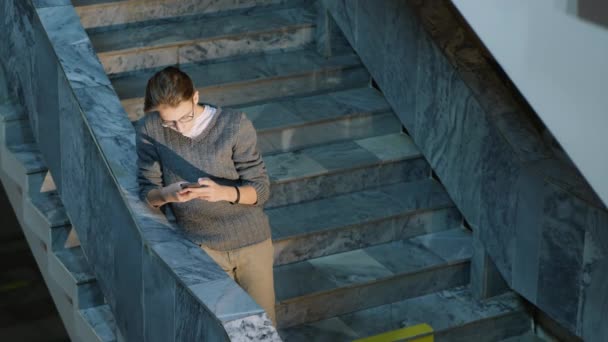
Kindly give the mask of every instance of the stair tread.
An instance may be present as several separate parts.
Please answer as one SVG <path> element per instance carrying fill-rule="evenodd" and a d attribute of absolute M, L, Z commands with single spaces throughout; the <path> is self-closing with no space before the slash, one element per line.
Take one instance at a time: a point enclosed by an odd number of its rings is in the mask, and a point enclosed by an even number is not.
<path fill-rule="evenodd" d="M 83 252 L 81 247 L 74 247 L 54 252 L 57 258 L 68 272 L 77 285 L 95 280 L 95 277 Z"/>
<path fill-rule="evenodd" d="M 88 34 L 97 53 L 123 53 L 127 50 L 140 49 L 146 49 L 163 46 L 174 46 L 196 41 L 211 40 L 215 38 L 240 36 L 257 32 L 264 32 L 276 30 L 284 30 L 297 27 L 312 27 L 315 21 L 314 14 L 309 10 L 304 8 L 279 9 L 272 12 L 251 15 L 247 13 L 221 17 L 202 18 L 199 16 L 189 17 L 177 22 L 166 22 L 162 23 L 152 22 L 134 27 Z"/>
<path fill-rule="evenodd" d="M 34 194 L 30 199 L 32 204 L 42 215 L 50 225 L 52 227 L 64 226 L 70 224 L 65 208 L 57 191 L 50 191 Z"/>
<path fill-rule="evenodd" d="M 19 104 L 11 103 L 9 100 L 8 102 L 0 104 L 0 122 L 5 122 L 9 121 L 27 119 L 27 115 Z"/>
<path fill-rule="evenodd" d="M 398 215 L 404 215 L 418 211 L 449 207 L 453 206 L 452 201 L 440 184 L 431 179 L 421 180 L 421 181 L 398 183 L 367 190 L 316 200 L 279 207 L 266 209 L 272 228 L 273 240 L 277 241 L 326 230 L 346 227 Z"/>
<path fill-rule="evenodd" d="M 475 300 L 468 286 L 461 286 L 417 297 L 341 315 L 332 318 L 279 330 L 280 334 L 285 341 L 295 342 L 302 341 L 343 341 L 371 336 L 398 329 L 424 323 L 429 324 L 435 332 L 447 330 L 485 319 L 490 319 L 516 312 L 525 314 L 523 304 L 517 295 L 511 292 L 482 301 Z M 495 321 L 492 327 L 496 329 Z"/>
<path fill-rule="evenodd" d="M 470 232 L 462 228 L 457 228 L 391 242 L 321 257 L 286 265 L 277 266 L 274 273 L 277 300 L 280 302 L 298 300 L 304 297 L 345 287 L 361 285 L 387 278 L 415 273 L 425 269 L 433 268 L 454 263 L 464 262 L 470 259 L 472 252 Z"/>
<path fill-rule="evenodd" d="M 291 181 L 298 179 L 320 175 L 338 171 L 396 161 L 421 157 L 420 152 L 408 135 L 401 132 L 353 140 L 349 140 L 309 147 L 294 151 L 264 156 L 264 160 L 271 182 L 276 183 Z"/>
<path fill-rule="evenodd" d="M 245 82 L 258 81 L 280 76 L 285 77 L 291 75 L 297 75 L 309 73 L 318 73 L 324 70 L 341 69 L 361 66 L 359 58 L 354 54 L 348 54 L 326 58 L 322 57 L 315 51 L 311 49 L 304 49 L 295 51 L 249 56 L 233 60 L 203 64 L 194 63 L 183 65 L 179 67 L 190 76 L 198 90 L 204 94 L 206 88 L 230 85 Z M 146 70 L 133 74 L 116 74 L 112 79 L 113 86 L 121 99 L 131 99 L 143 97 L 145 88 L 148 80 L 157 70 Z"/>
<path fill-rule="evenodd" d="M 373 88 L 357 88 L 298 98 L 290 98 L 267 102 L 263 104 L 248 106 L 235 106 L 246 113 L 259 134 L 272 130 L 280 129 L 328 120 L 334 120 L 348 116 L 380 113 L 391 111 L 391 107 L 377 90 Z"/>
<path fill-rule="evenodd" d="M 114 317 L 108 304 L 102 305 L 80 310 L 79 311 L 85 322 L 87 322 L 101 342 L 106 342 L 115 341 L 116 339 L 115 333 L 116 329 L 116 325 Z"/>
<path fill-rule="evenodd" d="M 74 7 L 88 6 L 103 5 L 111 5 L 117 3 L 127 2 L 130 0 L 71 0 Z"/>
<path fill-rule="evenodd" d="M 22 165 L 25 169 L 27 174 L 38 173 L 47 170 L 47 168 L 42 159 L 42 156 L 40 152 L 36 143 L 26 143 L 22 144 L 16 144 L 8 145 L 7 148 Z"/>

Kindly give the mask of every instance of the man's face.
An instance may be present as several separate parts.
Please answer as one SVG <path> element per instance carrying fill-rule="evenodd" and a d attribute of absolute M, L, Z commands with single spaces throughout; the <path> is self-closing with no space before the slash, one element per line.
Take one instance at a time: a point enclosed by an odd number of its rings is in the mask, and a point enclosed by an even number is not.
<path fill-rule="evenodd" d="M 156 108 L 165 126 L 184 134 L 188 133 L 193 128 L 196 116 L 197 116 L 197 109 L 198 91 L 191 100 L 185 100 L 180 102 L 175 108 L 168 105 L 161 104 Z"/>

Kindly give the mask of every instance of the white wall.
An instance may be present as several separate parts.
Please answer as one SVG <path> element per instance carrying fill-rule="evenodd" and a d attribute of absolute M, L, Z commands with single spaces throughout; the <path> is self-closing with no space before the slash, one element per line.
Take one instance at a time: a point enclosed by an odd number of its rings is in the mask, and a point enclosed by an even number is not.
<path fill-rule="evenodd" d="M 577 17 L 575 0 L 452 0 L 456 6 L 565 150 L 604 202 L 608 205 L 608 28 Z"/>

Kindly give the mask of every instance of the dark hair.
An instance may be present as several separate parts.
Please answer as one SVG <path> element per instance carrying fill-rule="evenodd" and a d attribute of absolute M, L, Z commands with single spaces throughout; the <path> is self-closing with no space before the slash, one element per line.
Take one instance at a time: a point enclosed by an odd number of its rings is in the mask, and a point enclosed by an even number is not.
<path fill-rule="evenodd" d="M 190 100 L 193 96 L 195 91 L 193 83 L 190 77 L 185 73 L 176 67 L 171 66 L 163 69 L 154 74 L 148 81 L 146 88 L 144 102 L 144 112 L 148 112 L 153 110 L 159 105 L 167 105 L 171 107 L 176 107 L 181 101 Z"/>

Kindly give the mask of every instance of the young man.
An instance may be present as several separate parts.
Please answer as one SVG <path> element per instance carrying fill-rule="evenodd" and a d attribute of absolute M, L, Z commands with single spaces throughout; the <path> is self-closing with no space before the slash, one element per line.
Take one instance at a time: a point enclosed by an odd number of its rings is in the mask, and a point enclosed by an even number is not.
<path fill-rule="evenodd" d="M 273 273 L 273 249 L 268 218 L 262 209 L 269 196 L 269 181 L 264 163 L 257 149 L 257 138 L 255 129 L 244 113 L 229 109 L 199 103 L 199 94 L 189 76 L 176 67 L 168 67 L 151 76 L 146 87 L 144 106 L 146 115 L 136 124 L 138 164 L 138 180 L 141 189 L 140 198 L 155 208 L 169 203 L 179 226 L 189 239 L 198 244 L 238 283 L 264 308 L 276 327 Z"/>

